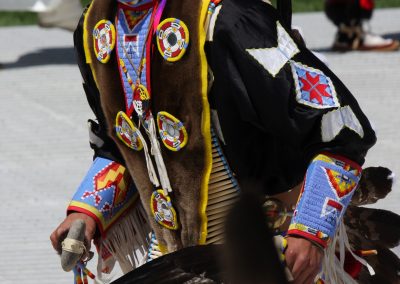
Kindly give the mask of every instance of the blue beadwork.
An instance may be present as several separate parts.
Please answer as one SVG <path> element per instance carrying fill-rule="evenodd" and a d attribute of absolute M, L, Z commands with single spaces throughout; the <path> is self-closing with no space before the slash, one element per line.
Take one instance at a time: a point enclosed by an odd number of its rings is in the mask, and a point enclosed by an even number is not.
<path fill-rule="evenodd" d="M 105 221 L 113 218 L 119 211 L 123 209 L 126 204 L 137 194 L 137 190 L 133 183 L 130 184 L 123 202 L 116 203 L 114 202 L 116 191 L 116 185 L 110 180 L 107 186 L 98 189 L 95 180 L 96 175 L 97 175 L 111 165 L 116 163 L 108 159 L 97 157 L 92 164 L 88 172 L 78 188 L 72 200 L 73 201 L 83 203 L 87 205 L 97 212 L 102 215 Z"/>
<path fill-rule="evenodd" d="M 305 180 L 304 189 L 291 222 L 291 227 L 289 230 L 293 229 L 292 225 L 299 225 L 304 227 L 303 231 L 317 237 L 325 235 L 330 238 L 334 237 L 336 230 L 358 184 L 359 180 L 359 176 L 350 171 L 344 169 L 342 164 L 336 160 L 336 164 L 325 161 L 316 158 L 310 165 L 307 171 Z M 336 181 L 346 189 L 345 191 L 339 191 Z"/>
<path fill-rule="evenodd" d="M 118 15 L 116 23 L 117 45 L 116 43 L 119 58 L 122 59 L 134 84 L 138 80 L 135 70 L 138 70 L 142 59 L 145 59 L 147 54 L 145 49 L 146 49 L 146 38 L 150 24 L 152 12 L 153 8 L 150 8 L 145 17 L 131 29 L 129 27 L 122 8 L 118 10 Z M 132 87 L 129 83 L 121 67 L 120 68 L 120 72 L 123 83 L 124 92 L 126 97 L 128 109 L 132 109 L 133 97 L 133 92 Z M 135 51 L 132 46 L 127 46 L 126 42 L 124 43 L 124 35 L 130 35 L 138 37 L 137 38 Z M 144 64 L 141 74 L 140 79 L 141 84 L 147 88 L 146 68 L 146 64 Z M 127 50 L 132 62 L 134 66 L 132 66 L 124 51 L 123 44 L 125 44 L 125 49 Z"/>

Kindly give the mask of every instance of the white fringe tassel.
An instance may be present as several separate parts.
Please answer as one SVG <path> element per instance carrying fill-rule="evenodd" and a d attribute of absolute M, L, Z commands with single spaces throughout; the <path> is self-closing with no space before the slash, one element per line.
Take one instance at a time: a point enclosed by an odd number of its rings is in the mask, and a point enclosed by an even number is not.
<path fill-rule="evenodd" d="M 153 119 L 152 115 L 148 121 L 148 134 L 151 144 L 151 154 L 154 156 L 156 163 L 160 179 L 161 185 L 163 189 L 166 196 L 168 195 L 168 192 L 172 192 L 172 187 L 171 187 L 167 171 L 162 156 L 159 141 L 158 143 L 156 128 L 154 118 Z"/>
<path fill-rule="evenodd" d="M 144 138 L 139 129 L 137 129 L 137 131 L 138 135 L 142 142 L 144 150 L 146 161 L 147 168 L 149 177 L 151 182 L 157 187 L 159 186 L 159 181 L 156 174 L 153 163 L 150 156 L 147 144 Z"/>
<path fill-rule="evenodd" d="M 142 264 L 147 252 L 150 241 L 149 237 L 151 230 L 149 223 L 146 220 L 146 214 L 142 205 L 138 202 L 135 208 L 120 220 L 107 234 L 106 239 L 102 241 L 102 245 L 108 249 L 120 266 L 123 273 L 126 274 Z M 102 261 L 99 254 L 98 275 L 101 275 Z"/>
<path fill-rule="evenodd" d="M 349 243 L 348 238 L 345 227 L 342 221 L 339 226 L 339 229 L 334 238 L 332 242 L 326 249 L 323 261 L 322 272 L 324 276 L 325 283 L 346 284 L 358 284 L 349 274 L 345 272 L 344 267 L 345 251 L 348 250 L 357 261 L 366 266 L 370 274 L 374 275 L 375 273 L 372 267 L 362 258 L 356 255 L 352 250 Z M 339 251 L 339 260 L 335 253 L 337 248 Z"/>

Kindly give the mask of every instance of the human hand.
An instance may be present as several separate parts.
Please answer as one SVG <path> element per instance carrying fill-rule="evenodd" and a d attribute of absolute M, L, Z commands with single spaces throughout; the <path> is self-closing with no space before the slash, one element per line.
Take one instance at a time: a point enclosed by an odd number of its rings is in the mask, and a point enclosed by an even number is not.
<path fill-rule="evenodd" d="M 287 248 L 285 254 L 286 263 L 292 274 L 294 279 L 293 284 L 312 284 L 314 280 L 318 273 L 320 272 L 323 254 L 323 250 L 308 240 L 303 238 L 293 236 L 289 236 L 287 239 Z"/>
<path fill-rule="evenodd" d="M 85 244 L 87 251 L 90 251 L 91 242 L 94 237 L 96 230 L 96 223 L 94 219 L 86 214 L 76 212 L 68 215 L 60 225 L 54 230 L 50 236 L 50 238 L 53 248 L 61 255 L 61 242 L 67 235 L 72 223 L 77 219 L 81 219 L 85 222 L 86 226 L 85 235 Z"/>

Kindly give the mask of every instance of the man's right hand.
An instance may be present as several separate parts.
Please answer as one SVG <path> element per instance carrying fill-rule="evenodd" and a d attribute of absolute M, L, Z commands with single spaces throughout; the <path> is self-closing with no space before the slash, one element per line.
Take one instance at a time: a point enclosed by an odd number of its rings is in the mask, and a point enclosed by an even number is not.
<path fill-rule="evenodd" d="M 77 219 L 81 219 L 85 222 L 86 226 L 85 235 L 85 245 L 88 252 L 90 249 L 92 239 L 93 240 L 96 230 L 96 223 L 94 219 L 86 214 L 80 213 L 75 212 L 68 215 L 60 225 L 54 230 L 50 236 L 50 238 L 53 248 L 61 255 L 61 242 L 67 235 L 72 223 Z"/>

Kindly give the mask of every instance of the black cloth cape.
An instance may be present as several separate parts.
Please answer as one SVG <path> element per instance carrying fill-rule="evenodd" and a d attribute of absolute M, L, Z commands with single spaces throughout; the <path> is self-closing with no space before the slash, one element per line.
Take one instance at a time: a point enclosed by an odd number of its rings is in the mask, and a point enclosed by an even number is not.
<path fill-rule="evenodd" d="M 225 143 L 224 150 L 231 167 L 237 176 L 240 182 L 249 184 L 267 194 L 271 194 L 286 191 L 300 182 L 311 159 L 322 151 L 343 156 L 362 165 L 367 151 L 377 140 L 369 122 L 351 93 L 335 75 L 310 51 L 298 40 L 297 45 L 300 50 L 291 60 L 320 70 L 332 80 L 341 107 L 350 106 L 362 126 L 364 133 L 363 137 L 345 127 L 334 140 L 328 143 L 321 142 L 321 116 L 335 109 L 322 109 L 310 107 L 297 102 L 294 80 L 289 62 L 274 77 L 245 50 L 253 48 L 270 48 L 277 47 L 277 21 L 281 21 L 275 8 L 259 0 L 224 0 L 216 21 L 213 39 L 207 46 L 208 61 L 213 72 L 214 80 L 210 95 L 211 107 L 217 110 Z M 290 30 L 285 27 L 286 31 L 295 39 Z"/>

